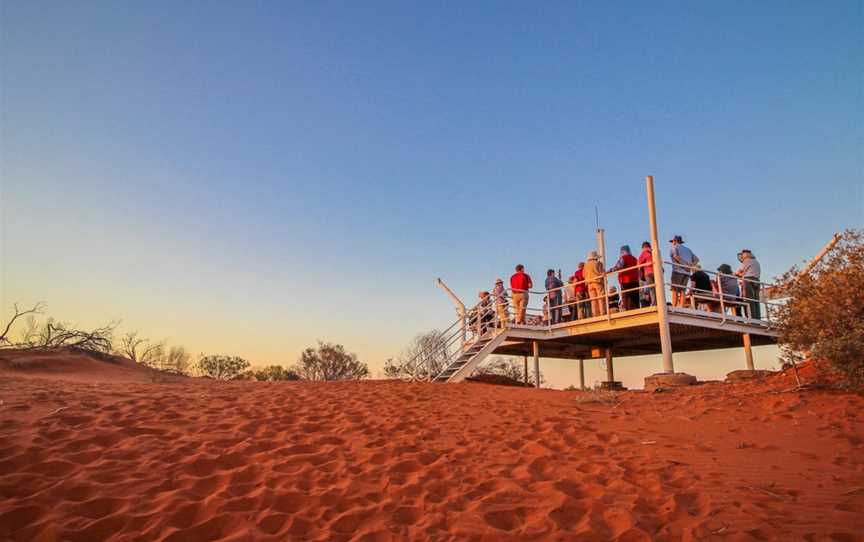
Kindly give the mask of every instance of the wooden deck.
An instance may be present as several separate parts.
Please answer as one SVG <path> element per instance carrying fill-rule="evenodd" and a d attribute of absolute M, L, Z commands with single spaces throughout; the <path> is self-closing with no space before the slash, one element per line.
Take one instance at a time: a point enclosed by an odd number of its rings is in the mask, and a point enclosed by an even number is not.
<path fill-rule="evenodd" d="M 527 356 L 532 356 L 532 341 L 539 341 L 540 355 L 547 358 L 580 359 L 605 358 L 605 348 L 612 348 L 616 357 L 661 354 L 657 309 L 653 306 L 640 309 L 587 319 L 561 323 L 555 326 L 510 326 L 505 343 L 494 350 L 493 354 Z M 778 333 L 767 322 L 717 314 L 690 309 L 669 308 L 669 319 L 673 351 L 682 352 L 742 347 L 742 334 L 750 334 L 752 345 L 776 344 Z"/>

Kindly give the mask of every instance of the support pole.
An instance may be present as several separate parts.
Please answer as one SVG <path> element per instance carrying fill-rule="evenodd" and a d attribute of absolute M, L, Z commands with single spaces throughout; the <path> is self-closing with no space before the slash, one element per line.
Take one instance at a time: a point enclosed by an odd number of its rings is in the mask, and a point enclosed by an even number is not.
<path fill-rule="evenodd" d="M 605 233 L 604 229 L 598 228 L 596 232 L 599 256 L 603 271 L 604 274 L 601 281 L 603 292 L 605 308 L 605 312 L 607 317 L 607 321 L 611 320 L 611 315 L 610 311 L 608 290 L 609 286 L 605 273 L 607 267 L 606 256 Z"/>
<path fill-rule="evenodd" d="M 653 181 L 653 176 L 646 176 L 647 197 L 652 245 L 652 261 L 653 265 L 660 339 L 664 373 L 674 373 L 672 346 L 665 292 L 665 283 L 660 249 L 659 245 Z"/>
<path fill-rule="evenodd" d="M 745 355 L 746 367 L 747 370 L 754 370 L 754 366 L 753 357 L 751 346 L 751 338 L 749 333 L 743 333 L 743 342 Z"/>
<path fill-rule="evenodd" d="M 523 355 L 524 369 L 524 383 L 526 386 L 529 385 L 528 361 L 528 357 L 526 354 L 524 357 Z"/>
<path fill-rule="evenodd" d="M 611 390 L 612 388 L 614 380 L 614 374 L 613 361 L 612 348 L 608 346 L 605 351 L 606 369 L 608 386 L 609 385 Z"/>
<path fill-rule="evenodd" d="M 605 230 L 599 227 L 596 231 L 597 249 L 599 257 L 605 271 L 606 267 L 605 240 Z"/>
<path fill-rule="evenodd" d="M 580 386 L 580 390 L 585 390 L 585 384 L 584 363 L 584 359 L 580 358 L 579 361 Z"/>
<path fill-rule="evenodd" d="M 535 373 L 535 386 L 538 390 L 540 387 L 540 373 L 539 350 L 539 342 L 535 340 L 533 343 L 534 369 Z"/>

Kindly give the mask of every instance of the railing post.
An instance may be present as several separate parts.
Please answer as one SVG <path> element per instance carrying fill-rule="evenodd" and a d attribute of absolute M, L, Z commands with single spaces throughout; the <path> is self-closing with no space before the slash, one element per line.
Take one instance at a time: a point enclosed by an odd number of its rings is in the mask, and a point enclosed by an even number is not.
<path fill-rule="evenodd" d="M 720 301 L 721 315 L 721 324 L 725 323 L 726 319 L 725 307 L 724 298 L 725 297 L 722 286 L 722 280 L 721 275 L 719 272 L 716 276 L 717 288 Z"/>
<path fill-rule="evenodd" d="M 655 292 L 656 297 L 661 350 L 663 361 L 663 371 L 667 373 L 674 373 L 672 346 L 665 292 L 665 283 L 657 230 L 657 224 L 653 180 L 653 176 L 646 176 L 646 183 L 652 246 L 652 260 L 654 272 Z"/>

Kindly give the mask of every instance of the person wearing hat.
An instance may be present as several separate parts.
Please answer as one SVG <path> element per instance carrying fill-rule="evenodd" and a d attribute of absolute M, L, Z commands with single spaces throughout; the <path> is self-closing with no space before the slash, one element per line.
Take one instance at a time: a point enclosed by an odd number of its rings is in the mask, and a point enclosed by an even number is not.
<path fill-rule="evenodd" d="M 699 259 L 689 248 L 684 245 L 684 241 L 680 235 L 676 235 L 669 241 L 672 245 L 670 252 L 670 258 L 673 262 L 671 278 L 672 306 L 684 307 L 686 302 L 686 289 L 689 282 L 693 267 L 695 264 L 699 263 Z"/>
<path fill-rule="evenodd" d="M 719 276 L 720 289 L 722 293 L 725 302 L 738 302 L 739 300 L 740 292 L 737 279 L 733 275 L 733 270 L 729 264 L 723 263 L 717 269 Z M 734 313 L 740 315 L 740 309 L 736 308 Z"/>
<path fill-rule="evenodd" d="M 475 321 L 478 326 L 477 334 L 482 337 L 488 331 L 489 323 L 493 319 L 493 315 L 491 311 L 491 306 L 492 298 L 489 291 L 480 291 L 478 296 L 479 298 L 479 302 L 477 306 L 477 313 L 475 316 Z"/>
<path fill-rule="evenodd" d="M 761 266 L 749 249 L 744 249 L 737 255 L 741 265 L 735 274 L 741 278 L 742 286 L 741 290 L 743 295 L 744 301 L 749 305 L 750 311 L 750 318 L 761 319 L 760 298 L 760 288 Z"/>
<path fill-rule="evenodd" d="M 528 301 L 529 290 L 534 286 L 530 276 L 524 272 L 524 265 L 518 264 L 515 269 L 516 272 L 510 277 L 510 282 L 512 297 L 515 313 L 515 324 L 524 324 Z"/>
<path fill-rule="evenodd" d="M 507 294 L 502 279 L 498 278 L 492 291 L 492 295 L 494 298 L 496 305 L 496 310 L 498 321 L 498 327 L 506 327 L 509 320 L 509 311 Z"/>
<path fill-rule="evenodd" d="M 600 261 L 597 252 L 592 250 L 588 253 L 586 262 L 583 270 L 583 274 L 588 286 L 588 295 L 591 305 L 591 312 L 592 316 L 606 315 L 606 303 L 604 299 L 605 291 L 604 269 Z"/>

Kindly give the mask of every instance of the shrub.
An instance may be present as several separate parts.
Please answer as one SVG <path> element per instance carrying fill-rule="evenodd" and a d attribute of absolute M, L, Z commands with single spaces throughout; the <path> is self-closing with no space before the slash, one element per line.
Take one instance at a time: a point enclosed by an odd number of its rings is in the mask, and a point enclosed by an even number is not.
<path fill-rule="evenodd" d="M 237 356 L 217 355 L 209 355 L 200 357 L 197 366 L 199 372 L 203 375 L 219 380 L 231 380 L 239 378 L 250 365 L 248 361 Z"/>
<path fill-rule="evenodd" d="M 432 330 L 426 333 L 417 334 L 396 359 L 390 359 L 386 360 L 383 371 L 386 378 L 410 378 L 420 380 L 427 380 L 433 378 L 444 370 L 447 359 L 447 346 L 445 338 L 439 330 Z"/>
<path fill-rule="evenodd" d="M 474 375 L 499 375 L 518 382 L 524 381 L 524 365 L 522 361 L 516 358 L 496 356 L 483 363 L 474 371 Z M 534 370 L 529 367 L 529 378 L 528 382 L 533 385 L 535 381 Z M 541 371 L 540 376 L 540 381 L 541 385 L 546 382 Z"/>
<path fill-rule="evenodd" d="M 308 348 L 302 352 L 299 362 L 293 369 L 301 378 L 314 381 L 353 380 L 365 378 L 369 373 L 368 366 L 357 359 L 356 355 L 345 351 L 344 345 L 318 342 L 318 348 Z"/>
<path fill-rule="evenodd" d="M 846 378 L 847 384 L 857 387 L 864 385 L 864 298 L 861 294 L 864 289 L 864 230 L 847 230 L 832 250 L 808 273 L 801 274 L 795 267 L 782 276 L 777 290 L 788 296 L 787 302 L 777 309 L 776 322 L 781 335 L 780 340 L 785 358 L 793 363 L 806 357 L 816 360 L 826 360 Z"/>
<path fill-rule="evenodd" d="M 293 381 L 300 380 L 300 376 L 295 372 L 278 365 L 273 365 L 262 368 L 249 370 L 245 375 L 247 378 L 259 381 Z"/>

